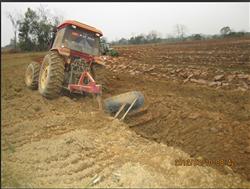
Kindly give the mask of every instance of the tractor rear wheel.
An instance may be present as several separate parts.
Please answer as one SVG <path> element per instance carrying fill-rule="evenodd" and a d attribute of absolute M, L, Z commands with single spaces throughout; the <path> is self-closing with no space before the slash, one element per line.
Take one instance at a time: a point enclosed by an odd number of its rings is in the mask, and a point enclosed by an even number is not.
<path fill-rule="evenodd" d="M 45 56 L 40 70 L 39 76 L 39 80 L 38 84 L 39 88 L 39 92 L 45 97 L 50 99 L 55 98 L 59 96 L 62 89 L 62 87 L 64 79 L 64 71 L 65 67 L 64 66 L 64 62 L 63 58 L 59 55 L 57 51 L 52 51 L 47 55 Z"/>
<path fill-rule="evenodd" d="M 36 90 L 38 87 L 38 83 L 40 67 L 40 64 L 35 62 L 31 62 L 28 66 L 25 73 L 25 83 L 27 87 L 33 90 Z"/>

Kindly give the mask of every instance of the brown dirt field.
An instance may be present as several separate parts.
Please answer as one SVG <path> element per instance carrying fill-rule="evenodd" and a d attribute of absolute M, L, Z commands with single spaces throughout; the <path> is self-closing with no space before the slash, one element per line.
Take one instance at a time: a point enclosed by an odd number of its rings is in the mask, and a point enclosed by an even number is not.
<path fill-rule="evenodd" d="M 76 95 L 69 97 L 64 95 L 54 100 L 48 100 L 44 98 L 36 91 L 32 91 L 26 88 L 24 82 L 24 71 L 30 61 L 39 57 L 45 53 L 5 54 L 1 56 L 1 90 L 2 110 L 1 145 L 1 172 L 2 186 L 7 187 L 111 187 L 249 187 L 250 171 L 249 161 L 250 157 L 250 61 L 250 39 L 232 39 L 226 40 L 171 44 L 162 44 L 116 47 L 120 54 L 117 58 L 105 57 L 106 69 L 97 70 L 97 81 L 102 84 L 104 89 L 103 98 L 133 90 L 139 90 L 145 95 L 144 113 L 130 114 L 122 123 L 98 111 L 97 104 L 90 96 L 83 97 Z M 210 159 L 211 164 L 207 166 L 190 165 L 186 166 L 177 166 L 175 161 L 180 160 L 196 159 L 202 162 Z"/>

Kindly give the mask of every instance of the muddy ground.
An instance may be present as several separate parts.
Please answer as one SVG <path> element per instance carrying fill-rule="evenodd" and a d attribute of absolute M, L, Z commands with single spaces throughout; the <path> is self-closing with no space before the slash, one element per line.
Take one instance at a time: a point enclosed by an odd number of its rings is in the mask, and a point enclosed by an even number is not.
<path fill-rule="evenodd" d="M 78 95 L 70 96 L 63 94 L 57 100 L 48 100 L 44 98 L 36 91 L 32 91 L 26 88 L 24 82 L 24 71 L 30 61 L 45 53 L 3 54 L 1 58 L 1 96 L 2 104 L 1 149 L 2 153 L 1 164 L 2 186 L 51 187 L 203 187 L 249 187 L 250 173 L 250 72 L 250 39 L 230 39 L 228 40 L 197 42 L 190 42 L 175 44 L 163 44 L 116 47 L 120 54 L 118 58 L 105 57 L 106 68 L 97 68 L 97 81 L 103 85 L 103 98 L 133 90 L 141 91 L 145 97 L 145 104 L 142 112 L 129 115 L 122 123 L 99 111 L 97 105 L 91 96 L 82 97 Z M 197 161 L 189 163 L 189 159 Z"/>

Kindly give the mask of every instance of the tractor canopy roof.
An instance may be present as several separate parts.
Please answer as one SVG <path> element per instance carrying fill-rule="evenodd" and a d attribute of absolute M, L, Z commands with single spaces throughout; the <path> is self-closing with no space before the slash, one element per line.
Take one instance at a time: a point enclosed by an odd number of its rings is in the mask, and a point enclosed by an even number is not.
<path fill-rule="evenodd" d="M 103 34 L 99 29 L 95 29 L 97 28 L 81 23 L 73 20 L 67 20 L 65 21 L 58 26 L 57 25 L 57 29 L 61 29 L 69 25 L 73 25 L 88 31 L 98 33 L 101 37 Z"/>

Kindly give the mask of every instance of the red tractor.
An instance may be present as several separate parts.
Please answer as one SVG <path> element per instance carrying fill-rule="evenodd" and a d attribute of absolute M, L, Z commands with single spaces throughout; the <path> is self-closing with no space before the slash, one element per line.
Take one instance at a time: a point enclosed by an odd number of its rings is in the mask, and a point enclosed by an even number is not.
<path fill-rule="evenodd" d="M 100 37 L 103 35 L 101 31 L 88 25 L 75 21 L 68 20 L 59 25 L 54 32 L 54 36 L 51 43 L 50 50 L 41 63 L 33 62 L 28 65 L 25 75 L 25 82 L 27 87 L 34 90 L 38 89 L 43 96 L 51 99 L 59 96 L 63 87 L 71 92 L 101 94 L 102 90 L 101 85 L 97 85 L 94 79 L 95 78 L 94 69 L 94 65 L 100 64 L 102 63 L 97 61 L 100 54 Z"/>
<path fill-rule="evenodd" d="M 144 98 L 142 93 L 136 91 L 130 92 L 109 98 L 102 102 L 101 97 L 102 90 L 101 85 L 97 85 L 94 79 L 95 77 L 94 66 L 99 65 L 103 65 L 98 55 L 101 55 L 100 48 L 100 37 L 103 35 L 101 31 L 88 25 L 74 21 L 69 20 L 64 22 L 57 27 L 52 40 L 49 53 L 44 57 L 42 61 L 33 62 L 28 65 L 25 75 L 25 82 L 27 87 L 34 90 L 38 88 L 39 92 L 45 97 L 51 99 L 59 96 L 62 89 L 65 88 L 71 92 L 84 93 L 91 93 L 96 95 L 100 110 L 102 110 L 103 103 L 105 111 L 112 113 L 116 113 L 115 117 L 116 119 L 124 110 L 125 112 L 121 119 L 123 120 L 130 110 L 137 110 L 144 104 Z"/>

